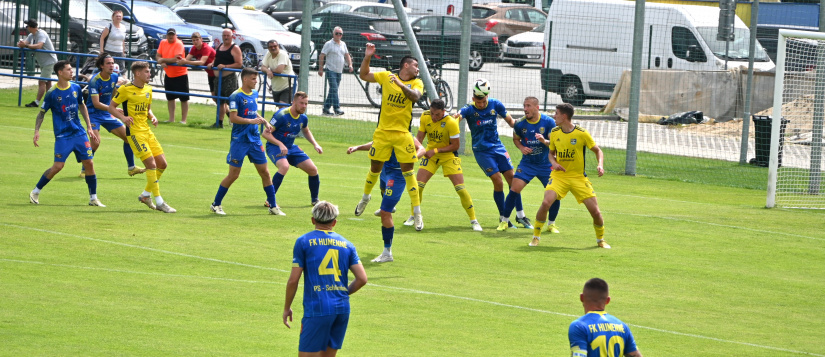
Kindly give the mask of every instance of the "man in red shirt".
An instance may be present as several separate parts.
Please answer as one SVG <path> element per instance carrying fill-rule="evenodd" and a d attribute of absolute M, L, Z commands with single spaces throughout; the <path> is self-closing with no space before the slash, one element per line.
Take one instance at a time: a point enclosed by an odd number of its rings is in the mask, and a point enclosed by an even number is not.
<path fill-rule="evenodd" d="M 176 32 L 174 28 L 167 29 L 167 40 L 160 43 L 157 54 L 157 61 L 165 69 L 164 87 L 166 91 L 189 93 L 188 71 L 188 67 L 174 65 L 169 67 L 168 64 L 176 64 L 178 60 L 182 59 L 186 56 L 183 44 L 176 36 Z M 188 112 L 188 107 L 189 95 L 166 93 L 166 97 L 168 101 L 169 123 L 175 122 L 175 99 L 180 99 L 181 103 L 181 123 L 186 124 Z"/>
<path fill-rule="evenodd" d="M 204 43 L 202 38 L 199 32 L 193 32 L 192 37 L 193 46 L 185 59 L 181 59 L 177 61 L 177 65 L 187 65 L 212 67 L 212 64 L 215 58 L 216 52 L 209 44 Z M 214 96 L 216 92 L 215 89 L 216 84 L 214 71 L 211 69 L 206 69 L 207 76 L 211 94 Z"/>

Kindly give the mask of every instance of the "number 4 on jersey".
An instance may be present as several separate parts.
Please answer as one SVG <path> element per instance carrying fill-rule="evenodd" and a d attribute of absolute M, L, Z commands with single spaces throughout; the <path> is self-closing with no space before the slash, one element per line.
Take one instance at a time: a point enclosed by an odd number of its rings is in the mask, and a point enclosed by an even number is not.
<path fill-rule="evenodd" d="M 329 249 L 318 268 L 318 275 L 334 275 L 335 281 L 340 283 L 341 272 L 338 265 L 339 254 L 338 250 L 334 249 Z M 329 267 L 331 263 L 332 267 Z"/>

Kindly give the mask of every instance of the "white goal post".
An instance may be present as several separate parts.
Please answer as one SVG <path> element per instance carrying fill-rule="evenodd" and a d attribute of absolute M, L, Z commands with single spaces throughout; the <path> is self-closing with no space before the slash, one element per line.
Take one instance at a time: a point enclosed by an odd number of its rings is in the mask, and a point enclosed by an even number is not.
<path fill-rule="evenodd" d="M 823 119 L 825 115 L 825 33 L 783 29 L 779 31 L 775 83 L 770 138 L 769 168 L 766 207 L 825 209 L 825 193 L 821 185 L 825 162 L 822 158 L 823 140 Z"/>

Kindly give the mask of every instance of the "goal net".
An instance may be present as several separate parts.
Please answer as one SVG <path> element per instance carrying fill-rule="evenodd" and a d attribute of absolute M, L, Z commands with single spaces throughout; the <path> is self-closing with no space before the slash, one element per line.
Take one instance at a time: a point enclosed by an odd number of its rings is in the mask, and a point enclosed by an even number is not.
<path fill-rule="evenodd" d="M 823 171 L 825 167 L 822 156 L 823 146 L 823 119 L 825 115 L 825 33 L 789 30 L 780 30 L 778 46 L 772 117 L 770 124 L 770 148 L 767 207 L 775 207 L 825 209 L 825 189 L 822 185 Z M 759 150 L 760 143 L 756 142 L 756 149 Z"/>

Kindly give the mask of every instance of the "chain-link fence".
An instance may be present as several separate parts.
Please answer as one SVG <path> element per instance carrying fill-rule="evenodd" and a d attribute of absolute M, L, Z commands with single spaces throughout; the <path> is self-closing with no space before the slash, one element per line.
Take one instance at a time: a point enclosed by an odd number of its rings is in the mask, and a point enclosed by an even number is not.
<path fill-rule="evenodd" d="M 428 61 L 437 95 L 445 99 L 453 112 L 470 98 L 459 97 L 460 62 L 467 60 L 467 87 L 480 78 L 488 80 L 492 88 L 491 97 L 500 100 L 515 119 L 522 117 L 524 97 L 539 97 L 543 110 L 553 111 L 555 105 L 566 102 L 578 108 L 573 121 L 589 131 L 607 153 L 606 170 L 618 173 L 632 172 L 639 175 L 752 188 L 765 188 L 767 170 L 757 165 L 746 165 L 757 157 L 751 114 L 769 115 L 772 104 L 776 31 L 780 28 L 818 28 L 819 4 L 764 3 L 738 2 L 718 2 L 681 0 L 646 2 L 638 37 L 635 32 L 636 2 L 612 0 L 515 1 L 511 3 L 484 4 L 477 0 L 467 9 L 461 1 L 450 0 L 438 2 L 409 0 L 405 13 L 423 55 Z M 259 65 L 268 52 L 267 41 L 276 40 L 289 57 L 294 73 L 306 76 L 311 115 L 323 115 L 324 104 L 345 114 L 320 118 L 313 126 L 337 127 L 324 139 L 352 143 L 368 141 L 374 126 L 358 122 L 377 122 L 382 92 L 376 84 L 363 82 L 358 76 L 366 43 L 375 43 L 377 50 L 370 63 L 373 71 L 397 69 L 400 58 L 411 53 L 412 40 L 405 35 L 392 2 L 362 1 L 330 2 L 313 0 L 310 29 L 311 46 L 302 46 L 304 0 L 194 0 L 160 3 L 144 0 L 15 0 L 12 11 L 2 10 L 11 25 L 35 12 L 61 47 L 65 43 L 84 52 L 99 46 L 99 30 L 107 25 L 113 9 L 123 10 L 125 24 L 135 31 L 134 41 L 164 41 L 167 28 L 174 28 L 188 50 L 193 32 L 199 32 L 214 49 L 221 45 L 223 31 L 229 28 L 247 66 Z M 320 56 L 327 42 L 336 43 L 337 27 L 352 59 L 352 69 L 332 51 Z M 634 38 L 641 38 L 639 89 L 631 86 Z M 512 130 L 501 120 L 498 131 L 516 163 L 521 153 L 512 147 Z M 208 82 L 204 71 L 190 72 L 190 89 L 208 92 Z M 461 57 L 462 31 L 470 32 L 468 58 Z M 638 127 L 630 110 L 632 93 L 638 90 Z M 426 104 L 424 100 L 413 111 L 413 131 Z M 815 65 L 800 62 L 788 64 L 804 71 L 816 71 Z M 330 76 L 318 68 L 320 60 L 341 76 Z M 337 83 L 337 104 L 330 97 L 330 79 Z M 734 14 L 726 28 L 719 26 L 726 14 Z M 461 15 L 469 10 L 472 22 L 463 23 Z M 127 57 L 135 57 L 142 52 L 139 45 Z M 309 68 L 301 68 L 301 58 L 308 58 Z M 751 33 L 759 37 L 751 50 Z M 153 44 L 145 50 L 151 57 Z M 85 25 L 75 30 L 75 22 Z"/>

